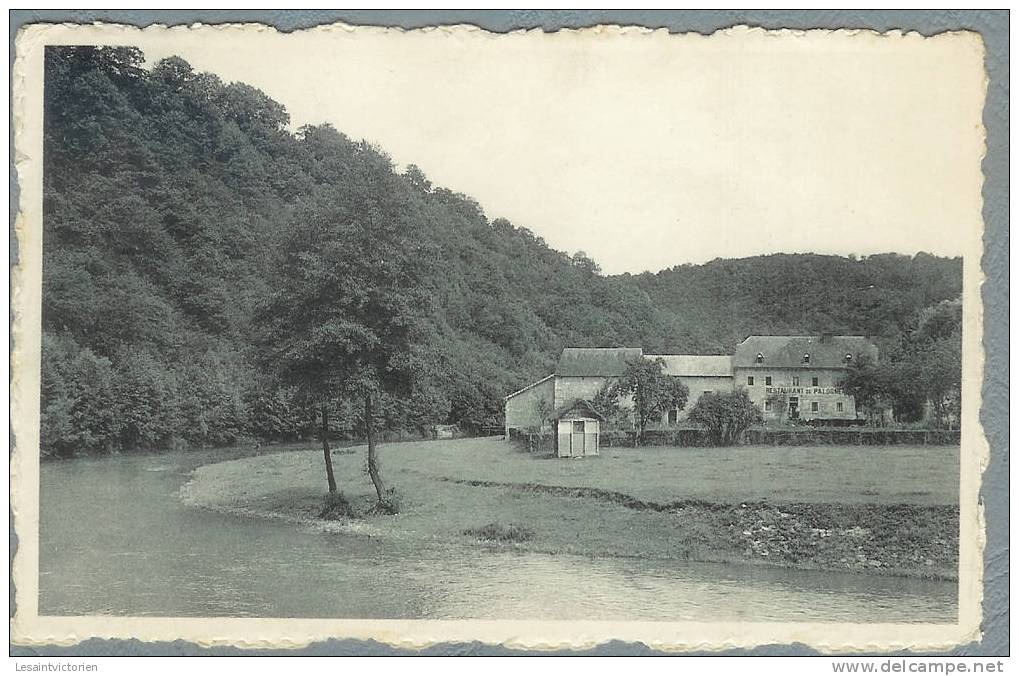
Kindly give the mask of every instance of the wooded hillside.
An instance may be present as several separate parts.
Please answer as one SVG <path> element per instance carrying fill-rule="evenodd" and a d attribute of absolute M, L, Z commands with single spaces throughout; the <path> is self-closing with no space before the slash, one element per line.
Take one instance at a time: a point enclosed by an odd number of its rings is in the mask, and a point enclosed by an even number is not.
<path fill-rule="evenodd" d="M 425 297 L 408 357 L 415 377 L 408 395 L 384 398 L 381 415 L 387 429 L 422 430 L 435 423 L 455 423 L 474 433 L 500 426 L 503 395 L 550 372 L 563 346 L 643 346 L 647 352 L 728 353 L 747 333 L 860 333 L 876 336 L 889 350 L 902 343 L 924 309 L 960 296 L 961 260 L 887 254 L 858 259 L 810 255 L 780 255 L 679 266 L 656 274 L 604 276 L 586 255 L 557 252 L 532 232 L 502 219 L 489 220 L 472 198 L 432 184 L 414 165 L 399 173 L 382 150 L 349 138 L 328 124 L 290 131 L 286 108 L 252 87 L 196 72 L 183 60 L 171 57 L 147 69 L 142 52 L 132 48 L 52 47 L 47 49 L 45 99 L 42 438 L 44 452 L 65 455 L 77 452 L 230 443 L 246 437 L 281 439 L 311 434 L 318 411 L 275 371 L 270 355 L 273 329 L 265 318 L 278 287 L 299 288 L 307 272 L 299 265 L 313 223 L 345 223 L 356 200 L 381 218 L 400 219 L 423 263 L 413 285 Z M 330 417 L 336 434 L 359 434 L 358 410 L 338 399 Z M 360 249 L 339 238 L 329 244 L 353 258 Z M 683 259 L 682 240 L 677 237 L 676 259 Z"/>

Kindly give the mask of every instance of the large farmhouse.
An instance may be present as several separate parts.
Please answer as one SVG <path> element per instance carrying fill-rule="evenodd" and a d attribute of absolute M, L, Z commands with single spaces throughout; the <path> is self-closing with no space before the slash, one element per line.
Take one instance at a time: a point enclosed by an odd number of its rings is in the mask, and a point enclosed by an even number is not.
<path fill-rule="evenodd" d="M 594 398 L 600 389 L 623 374 L 627 362 L 640 357 L 664 360 L 666 374 L 682 380 L 689 390 L 688 402 L 682 410 L 667 411 L 661 423 L 665 425 L 679 424 L 704 393 L 745 388 L 751 399 L 762 411 L 766 419 L 838 420 L 855 419 L 857 415 L 854 399 L 842 390 L 840 382 L 848 366 L 863 355 L 876 358 L 878 349 L 864 336 L 749 336 L 737 346 L 733 355 L 646 355 L 641 348 L 565 348 L 554 373 L 506 397 L 505 422 L 506 431 L 541 427 L 554 418 L 556 412 Z"/>

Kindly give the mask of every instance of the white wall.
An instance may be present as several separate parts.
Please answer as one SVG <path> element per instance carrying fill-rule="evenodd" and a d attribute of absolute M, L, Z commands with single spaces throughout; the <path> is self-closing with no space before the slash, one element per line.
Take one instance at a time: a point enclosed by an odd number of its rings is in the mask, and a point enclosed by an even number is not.
<path fill-rule="evenodd" d="M 548 412 L 554 411 L 554 384 L 555 378 L 548 379 L 521 392 L 507 399 L 505 405 L 505 425 L 507 437 L 511 428 L 521 429 L 541 427 L 542 422 L 538 414 L 538 406 L 541 401 L 547 402 Z"/>

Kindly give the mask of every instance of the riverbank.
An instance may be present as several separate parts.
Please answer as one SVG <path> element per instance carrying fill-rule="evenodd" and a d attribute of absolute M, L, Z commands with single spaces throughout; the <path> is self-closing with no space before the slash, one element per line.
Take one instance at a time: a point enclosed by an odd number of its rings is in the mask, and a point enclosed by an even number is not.
<path fill-rule="evenodd" d="M 228 461 L 198 468 L 180 493 L 187 505 L 248 516 L 279 519 L 369 537 L 442 542 L 547 553 L 739 563 L 821 570 L 866 572 L 939 579 L 956 579 L 958 561 L 957 448 L 868 447 L 688 449 L 605 449 L 601 457 L 573 460 L 536 458 L 499 439 L 464 439 L 382 446 L 383 469 L 388 483 L 397 489 L 403 506 L 397 515 L 370 515 L 374 495 L 363 471 L 363 448 L 339 449 L 333 454 L 338 481 L 355 518 L 321 519 L 325 500 L 321 451 L 309 449 Z"/>

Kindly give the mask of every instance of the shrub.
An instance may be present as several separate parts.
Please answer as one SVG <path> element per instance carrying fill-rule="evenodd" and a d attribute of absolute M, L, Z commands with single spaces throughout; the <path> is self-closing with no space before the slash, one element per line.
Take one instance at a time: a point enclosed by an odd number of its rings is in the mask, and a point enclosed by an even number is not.
<path fill-rule="evenodd" d="M 330 493 L 326 495 L 324 506 L 318 517 L 319 519 L 338 520 L 344 520 L 353 516 L 353 511 L 349 503 L 342 493 Z"/>
<path fill-rule="evenodd" d="M 394 486 L 390 486 L 386 491 L 385 499 L 377 503 L 373 511 L 377 514 L 394 515 L 400 512 L 402 504 L 402 499 Z"/>
<path fill-rule="evenodd" d="M 689 420 L 705 427 L 715 445 L 726 446 L 739 443 L 750 426 L 763 421 L 763 417 L 759 408 L 752 402 L 745 389 L 739 389 L 731 392 L 715 393 L 704 393 L 689 414 Z"/>
<path fill-rule="evenodd" d="M 524 526 L 514 524 L 504 525 L 496 523 L 491 523 L 481 527 L 466 529 L 463 533 L 465 535 L 486 541 L 495 541 L 513 543 L 522 543 L 531 540 L 535 535 L 534 531 Z"/>

